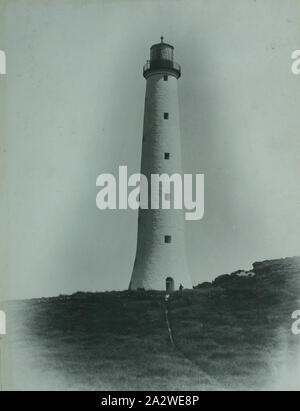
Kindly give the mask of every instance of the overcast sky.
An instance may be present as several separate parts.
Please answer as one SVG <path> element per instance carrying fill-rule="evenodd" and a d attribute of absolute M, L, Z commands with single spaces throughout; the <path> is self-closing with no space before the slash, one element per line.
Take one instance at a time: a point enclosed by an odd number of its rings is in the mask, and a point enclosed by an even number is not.
<path fill-rule="evenodd" d="M 128 165 L 129 172 L 138 172 L 141 152 L 145 82 L 142 76 L 142 66 L 149 57 L 149 48 L 164 33 L 166 41 L 175 46 L 175 59 L 182 65 L 182 77 L 178 83 L 184 173 L 205 173 L 205 216 L 203 220 L 186 222 L 186 234 L 188 261 L 194 284 L 213 279 L 218 275 L 242 268 L 249 269 L 254 261 L 300 254 L 300 195 L 299 188 L 300 166 L 299 112 L 300 100 L 300 77 L 291 73 L 291 52 L 300 48 L 299 1 L 263 0 L 148 0 L 140 1 L 1 0 L 0 46 L 7 54 L 7 76 L 0 78 L 1 96 L 1 138 L 2 198 L 1 259 L 2 295 L 17 298 L 49 296 L 81 290 L 107 290 L 128 288 L 133 265 L 136 245 L 137 211 L 101 211 L 96 208 L 96 177 L 103 172 L 116 173 L 119 165 Z M 2 293 L 8 278 L 11 293 Z"/>

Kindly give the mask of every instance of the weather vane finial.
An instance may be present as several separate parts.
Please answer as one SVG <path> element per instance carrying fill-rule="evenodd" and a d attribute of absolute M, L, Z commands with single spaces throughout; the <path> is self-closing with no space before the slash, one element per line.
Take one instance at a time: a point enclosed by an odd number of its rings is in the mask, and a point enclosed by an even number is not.
<path fill-rule="evenodd" d="M 163 43 L 164 38 L 162 34 L 160 38 L 161 39 L 161 43 Z"/>

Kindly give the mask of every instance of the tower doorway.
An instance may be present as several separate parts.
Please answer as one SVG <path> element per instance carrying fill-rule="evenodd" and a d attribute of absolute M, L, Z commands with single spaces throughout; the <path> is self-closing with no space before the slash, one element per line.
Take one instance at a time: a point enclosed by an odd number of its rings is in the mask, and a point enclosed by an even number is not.
<path fill-rule="evenodd" d="M 174 292 L 175 286 L 174 279 L 171 277 L 167 277 L 166 280 L 166 292 L 169 293 Z"/>

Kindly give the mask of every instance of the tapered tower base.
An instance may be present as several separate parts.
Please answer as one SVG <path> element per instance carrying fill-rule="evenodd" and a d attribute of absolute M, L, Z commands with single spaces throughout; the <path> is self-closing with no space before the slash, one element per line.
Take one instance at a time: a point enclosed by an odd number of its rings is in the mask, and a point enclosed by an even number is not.
<path fill-rule="evenodd" d="M 151 60 L 145 64 L 143 74 L 147 81 L 146 90 L 141 167 L 141 173 L 147 177 L 149 185 L 152 174 L 166 174 L 170 176 L 176 173 L 182 175 L 181 156 L 181 142 L 180 135 L 177 85 L 181 72 L 180 66 L 173 61 L 173 46 L 162 42 L 151 47 Z M 193 288 L 186 260 L 184 229 L 184 219 L 183 210 L 174 210 L 171 203 L 171 209 L 140 209 L 139 214 L 137 247 L 135 263 L 129 288 L 133 290 L 141 289 L 152 290 L 178 290 L 181 284 L 184 288 Z M 170 200 L 174 199 L 170 192 Z"/>

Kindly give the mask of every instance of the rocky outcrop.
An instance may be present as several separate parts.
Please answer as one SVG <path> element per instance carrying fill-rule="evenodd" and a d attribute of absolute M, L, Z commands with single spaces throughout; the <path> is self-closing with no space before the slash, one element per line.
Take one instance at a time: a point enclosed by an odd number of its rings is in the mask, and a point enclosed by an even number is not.
<path fill-rule="evenodd" d="M 207 282 L 198 285 L 193 288 L 200 289 L 212 287 L 228 287 L 234 284 L 239 284 L 244 283 L 248 285 L 252 284 L 259 285 L 260 282 L 262 286 L 267 287 L 269 282 L 270 287 L 275 287 L 280 285 L 283 287 L 288 288 L 294 293 L 300 292 L 300 257 L 290 257 L 281 259 L 267 260 L 253 263 L 253 267 L 250 271 L 244 270 L 238 270 L 230 274 L 224 274 L 219 276 L 213 281 L 211 283 Z"/>

